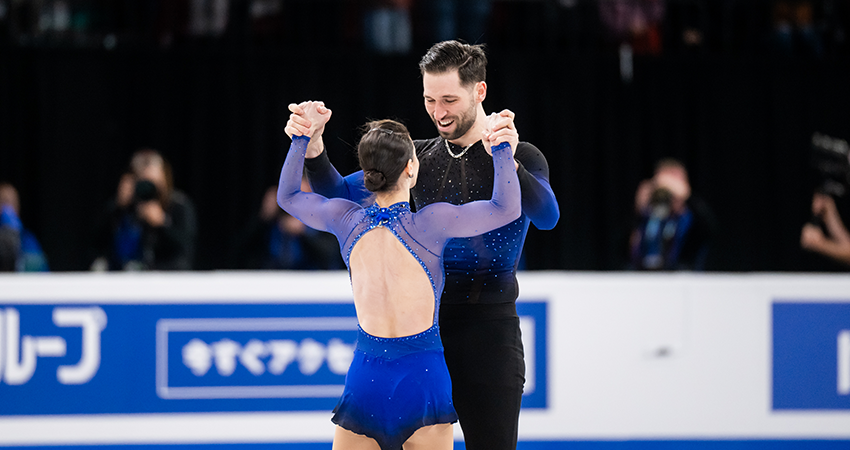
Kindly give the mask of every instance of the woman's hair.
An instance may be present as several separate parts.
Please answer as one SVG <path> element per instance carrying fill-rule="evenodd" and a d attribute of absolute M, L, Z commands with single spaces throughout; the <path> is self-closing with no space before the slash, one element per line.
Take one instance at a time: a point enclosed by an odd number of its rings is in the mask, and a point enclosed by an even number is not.
<path fill-rule="evenodd" d="M 364 185 L 371 192 L 376 192 L 392 191 L 407 164 L 413 157 L 414 148 L 407 128 L 402 124 L 392 120 L 386 119 L 366 123 L 363 127 L 364 133 L 358 145 L 358 153 L 360 166 L 364 173 Z"/>

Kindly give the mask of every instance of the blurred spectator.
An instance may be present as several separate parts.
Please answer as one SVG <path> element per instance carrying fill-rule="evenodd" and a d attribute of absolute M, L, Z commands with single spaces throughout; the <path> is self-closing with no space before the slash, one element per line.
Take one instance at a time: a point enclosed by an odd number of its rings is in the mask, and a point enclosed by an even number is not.
<path fill-rule="evenodd" d="M 815 218 L 814 223 L 807 223 L 802 227 L 800 242 L 803 249 L 821 254 L 841 263 L 850 265 L 850 233 L 841 218 L 833 198 L 828 195 L 817 193 L 813 195 L 812 206 L 812 212 Z"/>
<path fill-rule="evenodd" d="M 17 269 L 17 257 L 20 247 L 20 241 L 19 234 L 14 228 L 0 225 L 0 272 L 15 272 Z"/>
<path fill-rule="evenodd" d="M 42 29 L 49 25 L 44 21 L 46 7 L 44 6 L 45 0 L 30 0 L 26 1 L 18 1 L 10 2 L 9 17 L 10 27 L 10 33 L 18 38 L 25 37 L 32 37 L 40 33 Z"/>
<path fill-rule="evenodd" d="M 0 45 L 5 44 L 7 39 L 11 36 L 11 15 L 10 0 L 0 0 Z"/>
<path fill-rule="evenodd" d="M 249 27 L 253 35 L 261 40 L 278 35 L 282 32 L 284 15 L 283 0 L 251 0 L 249 3 L 249 8 L 247 16 L 250 23 Z"/>
<path fill-rule="evenodd" d="M 429 0 L 427 4 L 432 21 L 429 26 L 434 33 L 431 37 L 431 42 L 437 42 L 451 40 L 461 40 L 472 44 L 484 42 L 485 35 L 492 8 L 492 0 Z"/>
<path fill-rule="evenodd" d="M 667 32 L 664 37 L 666 49 L 682 52 L 689 52 L 706 47 L 710 26 L 709 7 L 708 2 L 717 0 L 678 0 L 667 4 L 666 23 Z"/>
<path fill-rule="evenodd" d="M 14 272 L 18 270 L 18 262 L 21 246 L 21 232 L 22 226 L 12 207 L 4 204 L 0 208 L 0 272 Z"/>
<path fill-rule="evenodd" d="M 54 41 L 58 42 L 67 41 L 78 43 L 84 43 L 89 38 L 93 28 L 100 15 L 102 7 L 94 0 L 33 0 L 25 1 L 19 0 L 12 2 L 13 11 L 16 19 L 15 30 L 35 39 Z"/>
<path fill-rule="evenodd" d="M 230 0 L 190 0 L 189 33 L 196 37 L 217 37 L 222 35 L 227 27 L 230 4 Z"/>
<path fill-rule="evenodd" d="M 824 38 L 827 45 L 824 51 L 833 54 L 839 54 L 848 55 L 850 48 L 848 44 L 848 28 L 850 28 L 850 2 L 843 0 L 825 0 L 823 4 L 823 18 Z"/>
<path fill-rule="evenodd" d="M 677 160 L 669 158 L 657 162 L 654 177 L 641 182 L 636 192 L 635 203 L 636 223 L 631 233 L 630 242 L 630 268 L 634 270 L 704 270 L 708 250 L 716 228 L 714 215 L 706 203 L 693 195 L 685 166 Z"/>
<path fill-rule="evenodd" d="M 411 50 L 412 42 L 411 8 L 413 0 L 372 0 L 364 13 L 364 38 L 367 49 L 382 54 L 406 54 Z"/>
<path fill-rule="evenodd" d="M 0 229 L 4 229 L 0 251 L 3 255 L 0 264 L 4 270 L 12 269 L 19 272 L 43 272 L 49 270 L 46 258 L 40 244 L 33 233 L 23 227 L 20 217 L 20 202 L 18 193 L 15 187 L 8 183 L 0 183 Z"/>
<path fill-rule="evenodd" d="M 157 0 L 157 10 L 153 34 L 157 43 L 162 47 L 169 47 L 183 41 L 189 33 L 189 25 L 191 14 L 191 9 L 189 4 L 189 0 Z"/>
<path fill-rule="evenodd" d="M 72 18 L 71 4 L 66 0 L 34 0 L 32 4 L 37 5 L 37 13 L 38 15 L 36 29 L 36 34 L 48 34 L 59 35 L 63 34 L 71 29 Z"/>
<path fill-rule="evenodd" d="M 235 242 L 234 257 L 239 269 L 270 270 L 340 270 L 345 268 L 336 238 L 332 234 L 321 232 L 305 226 L 302 222 L 283 211 L 277 204 L 277 185 L 267 189 L 263 198 L 259 214 L 249 222 Z M 309 191 L 309 185 L 306 180 L 302 182 L 302 190 Z"/>
<path fill-rule="evenodd" d="M 661 28 L 665 15 L 665 0 L 599 0 L 599 8 L 600 18 L 605 28 L 608 39 L 616 45 L 627 45 L 635 55 L 659 55 L 662 50 L 662 37 Z"/>
<path fill-rule="evenodd" d="M 773 31 L 772 38 L 772 46 L 777 53 L 788 56 L 821 56 L 823 52 L 823 44 L 822 39 L 815 27 L 814 20 L 814 10 L 812 2 L 807 0 L 798 1 L 778 0 L 773 3 L 772 14 Z"/>
<path fill-rule="evenodd" d="M 95 226 L 94 246 L 95 256 L 91 270 L 192 270 L 197 231 L 196 215 L 193 203 L 183 192 L 174 189 L 170 165 L 156 150 L 146 149 L 135 152 L 130 162 L 130 170 L 121 177 L 115 198 L 110 201 Z"/>

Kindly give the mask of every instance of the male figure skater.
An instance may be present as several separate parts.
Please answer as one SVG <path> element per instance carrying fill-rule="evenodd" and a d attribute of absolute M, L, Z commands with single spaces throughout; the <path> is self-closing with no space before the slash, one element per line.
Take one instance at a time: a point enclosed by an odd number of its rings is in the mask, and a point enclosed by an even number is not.
<path fill-rule="evenodd" d="M 549 171 L 546 159 L 534 145 L 519 141 L 512 111 L 503 110 L 501 120 L 492 125 L 489 140 L 493 142 L 504 140 L 516 149 L 515 161 L 522 194 L 522 214 L 519 219 L 499 229 L 470 238 L 454 239 L 448 244 L 444 254 L 445 281 L 439 320 L 446 360 L 453 385 L 453 399 L 468 450 L 515 449 L 525 370 L 519 322 L 515 303 L 518 296 L 517 267 L 529 225 L 532 221 L 539 230 L 553 229 L 559 217 L 559 208 L 549 183 Z M 487 128 L 483 102 L 486 97 L 486 57 L 483 46 L 446 41 L 433 45 L 420 61 L 425 109 L 438 130 L 439 137 L 414 142 L 421 165 L 419 181 L 412 191 L 416 209 L 440 201 L 461 204 L 477 200 L 489 200 L 493 186 L 493 164 L 481 141 Z M 305 168 L 313 190 L 328 197 L 342 197 L 361 202 L 369 193 L 364 189 L 362 171 L 342 178 L 330 164 L 321 139 L 324 124 L 318 124 L 308 147 Z M 307 133 L 312 125 L 299 105 L 292 104 L 286 130 L 289 135 Z"/>

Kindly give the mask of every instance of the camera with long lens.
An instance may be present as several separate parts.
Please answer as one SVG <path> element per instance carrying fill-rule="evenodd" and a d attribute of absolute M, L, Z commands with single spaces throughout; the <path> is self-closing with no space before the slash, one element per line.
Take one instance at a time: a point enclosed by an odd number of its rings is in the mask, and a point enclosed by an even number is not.
<path fill-rule="evenodd" d="M 811 165 L 815 178 L 815 191 L 822 194 L 828 195 L 836 199 L 844 197 L 850 190 L 850 146 L 846 140 L 815 132 L 811 140 Z M 809 223 L 816 225 L 826 232 L 826 228 L 820 216 L 814 215 L 809 219 Z"/>
<path fill-rule="evenodd" d="M 662 187 L 658 187 L 651 194 L 648 205 L 648 210 L 649 216 L 661 220 L 667 219 L 673 211 L 673 195 L 671 191 Z"/>
<path fill-rule="evenodd" d="M 673 203 L 674 197 L 671 191 L 663 187 L 656 187 L 652 192 L 646 209 L 642 229 L 642 233 L 638 257 L 640 268 L 650 270 L 662 269 L 669 263 L 668 258 L 674 256 L 669 254 L 670 247 L 676 231 L 677 225 L 676 221 L 673 217 Z"/>
<path fill-rule="evenodd" d="M 150 180 L 139 180 L 135 183 L 133 199 L 135 203 L 139 203 L 159 199 L 159 194 L 157 188 Z"/>
<path fill-rule="evenodd" d="M 846 140 L 815 132 L 811 140 L 811 165 L 816 178 L 815 191 L 838 198 L 843 197 L 850 189 L 850 146 Z"/>

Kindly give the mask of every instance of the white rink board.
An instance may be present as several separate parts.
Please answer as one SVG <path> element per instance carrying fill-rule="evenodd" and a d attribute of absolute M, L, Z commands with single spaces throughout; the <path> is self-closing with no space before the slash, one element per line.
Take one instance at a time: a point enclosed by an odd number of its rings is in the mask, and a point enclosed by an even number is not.
<path fill-rule="evenodd" d="M 725 275 L 540 272 L 520 273 L 520 301 L 546 302 L 546 355 L 535 355 L 545 359 L 546 407 L 523 409 L 520 420 L 520 440 L 550 441 L 640 439 L 850 439 L 850 394 L 845 407 L 774 409 L 773 308 L 779 302 L 850 305 L 850 275 L 766 274 Z M 125 305 L 214 305 L 240 303 L 259 305 L 338 303 L 350 299 L 350 286 L 346 272 L 279 273 L 196 272 L 176 274 L 30 274 L 0 276 L 0 312 L 24 305 L 88 306 Z M 40 414 L 0 415 L 0 445 L 133 444 L 156 443 L 254 443 L 331 442 L 334 427 L 328 411 L 201 412 L 110 414 Z M 837 354 L 831 372 L 815 375 L 832 379 L 840 376 L 841 357 Z M 0 381 L 0 403 L 4 393 L 16 388 Z M 838 395 L 834 401 L 843 406 L 844 397 Z"/>

